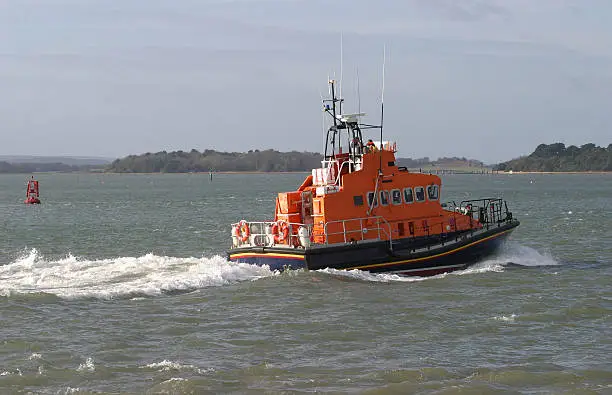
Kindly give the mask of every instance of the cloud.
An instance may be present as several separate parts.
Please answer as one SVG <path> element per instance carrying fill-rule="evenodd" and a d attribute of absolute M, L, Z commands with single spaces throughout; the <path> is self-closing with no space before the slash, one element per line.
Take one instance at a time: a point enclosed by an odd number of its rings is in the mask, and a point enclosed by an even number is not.
<path fill-rule="evenodd" d="M 540 142 L 562 141 L 579 145 L 589 141 L 607 145 L 611 121 L 604 104 L 612 100 L 610 43 L 611 31 L 606 22 L 612 14 L 612 3 L 595 0 L 575 1 L 381 0 L 375 5 L 367 0 L 185 1 L 178 3 L 162 0 L 120 2 L 63 0 L 47 1 L 26 0 L 0 4 L 0 76 L 5 94 L 0 97 L 2 154 L 21 154 L 26 146 L 36 154 L 67 154 L 113 156 L 160 150 L 206 148 L 236 151 L 258 148 L 322 151 L 320 94 L 327 91 L 326 76 L 340 73 L 340 32 L 344 38 L 344 83 L 348 109 L 356 106 L 356 72 L 359 68 L 362 109 L 375 121 L 379 110 L 383 43 L 388 49 L 385 123 L 389 135 L 399 141 L 403 156 L 467 156 L 492 162 L 527 153 Z"/>

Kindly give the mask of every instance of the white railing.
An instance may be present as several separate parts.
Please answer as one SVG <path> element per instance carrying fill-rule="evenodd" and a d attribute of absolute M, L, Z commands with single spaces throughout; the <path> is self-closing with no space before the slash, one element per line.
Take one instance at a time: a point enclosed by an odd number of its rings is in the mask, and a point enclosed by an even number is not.
<path fill-rule="evenodd" d="M 389 223 L 383 216 L 371 216 L 369 217 L 354 218 L 342 220 L 330 221 L 324 224 L 324 228 L 325 244 L 328 244 L 330 236 L 342 235 L 344 243 L 348 243 L 367 240 L 383 240 L 382 236 L 384 235 L 389 242 L 391 250 L 392 248 L 391 226 Z M 342 231 L 330 232 L 328 229 L 329 225 L 341 224 Z M 376 232 L 376 237 L 374 238 L 366 236 L 371 232 Z"/>
<path fill-rule="evenodd" d="M 281 231 L 273 232 L 274 226 L 279 222 L 269 221 L 259 221 L 249 222 L 243 221 L 232 224 L 232 235 L 233 247 L 244 247 L 248 246 L 265 247 L 288 247 L 292 248 L 299 247 L 307 248 L 312 244 L 313 234 L 313 225 L 298 223 L 288 223 L 288 230 L 287 237 L 283 239 Z M 392 250 L 391 224 L 381 216 L 368 217 L 354 218 L 344 220 L 330 221 L 323 224 L 323 244 L 328 245 L 330 238 L 337 239 L 333 236 L 342 235 L 343 243 L 351 243 L 359 241 L 373 241 L 388 240 Z M 341 230 L 335 231 L 330 231 L 329 227 L 340 224 Z M 244 223 L 248 229 L 243 230 Z M 376 237 L 371 237 L 373 231 Z"/>
<path fill-rule="evenodd" d="M 248 231 L 241 231 L 242 222 L 231 224 L 233 247 L 248 246 L 270 247 L 274 246 L 281 247 L 296 247 L 300 246 L 305 247 L 310 245 L 310 237 L 312 233 L 312 225 L 308 225 L 299 223 L 286 223 L 288 227 L 288 232 L 286 238 L 279 240 L 282 235 L 282 230 L 279 230 L 274 234 L 273 229 L 276 224 L 278 228 L 278 222 L 272 221 L 259 221 L 247 222 L 245 221 Z"/>

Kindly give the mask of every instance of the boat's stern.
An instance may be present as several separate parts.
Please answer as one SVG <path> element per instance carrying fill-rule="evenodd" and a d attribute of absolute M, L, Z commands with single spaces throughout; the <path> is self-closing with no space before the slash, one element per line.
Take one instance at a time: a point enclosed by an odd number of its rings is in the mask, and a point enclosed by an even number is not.
<path fill-rule="evenodd" d="M 237 262 L 251 264 L 259 266 L 268 266 L 273 271 L 281 271 L 289 269 L 295 270 L 307 268 L 304 250 L 298 251 L 291 251 L 282 249 L 238 247 L 230 249 L 227 253 L 229 262 Z"/>
<path fill-rule="evenodd" d="M 306 250 L 310 245 L 310 227 L 303 224 L 282 221 L 270 222 L 248 222 L 243 220 L 232 225 L 232 246 L 227 252 L 228 261 L 245 263 L 260 266 L 268 266 L 271 270 L 302 269 L 307 268 L 306 259 Z"/>

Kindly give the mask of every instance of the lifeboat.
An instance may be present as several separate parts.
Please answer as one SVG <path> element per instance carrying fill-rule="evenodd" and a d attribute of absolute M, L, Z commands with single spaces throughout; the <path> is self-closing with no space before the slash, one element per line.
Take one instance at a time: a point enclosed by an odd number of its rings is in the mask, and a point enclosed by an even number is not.
<path fill-rule="evenodd" d="M 382 140 L 382 127 L 362 123 L 361 118 L 366 114 L 341 114 L 343 100 L 336 96 L 335 81 L 331 80 L 331 99 L 323 101 L 324 110 L 333 121 L 327 132 L 325 153 L 320 168 L 313 169 L 296 191 L 277 193 L 274 219 L 269 221 L 249 221 L 245 220 L 232 224 L 232 245 L 227 254 L 229 261 L 268 266 L 271 270 L 300 269 L 316 270 L 327 268 L 423 276 L 463 269 L 495 253 L 519 223 L 508 209 L 507 203 L 500 198 L 473 199 L 446 204 L 440 202 L 442 183 L 437 175 L 412 172 L 396 163 L 397 143 Z M 380 129 L 380 139 L 365 141 L 362 130 Z"/>
<path fill-rule="evenodd" d="M 25 204 L 40 204 L 41 202 L 39 196 L 39 182 L 32 177 L 29 181 L 28 181 L 26 189 L 26 198 L 24 201 Z"/>

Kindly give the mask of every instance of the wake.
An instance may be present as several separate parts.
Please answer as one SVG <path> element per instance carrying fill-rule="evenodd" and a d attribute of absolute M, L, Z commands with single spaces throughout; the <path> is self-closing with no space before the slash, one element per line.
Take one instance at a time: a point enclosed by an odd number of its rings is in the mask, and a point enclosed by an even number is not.
<path fill-rule="evenodd" d="M 87 298 L 113 299 L 134 296 L 156 296 L 164 294 L 186 292 L 206 287 L 221 286 L 238 282 L 255 280 L 277 274 L 265 267 L 229 262 L 220 256 L 196 258 L 184 258 L 161 256 L 150 254 L 138 257 L 121 257 L 109 259 L 93 260 L 75 257 L 71 255 L 59 260 L 46 260 L 35 248 L 25 254 L 9 264 L 0 266 L 0 296 L 43 293 L 50 294 L 66 299 Z"/>
<path fill-rule="evenodd" d="M 466 269 L 437 275 L 428 277 L 410 277 L 393 274 L 377 273 L 373 273 L 357 270 L 346 271 L 333 269 L 326 269 L 318 270 L 319 273 L 323 273 L 335 276 L 349 278 L 357 280 L 376 282 L 416 282 L 430 280 L 440 279 L 450 275 L 466 275 L 490 272 L 503 272 L 507 267 L 512 266 L 532 267 L 541 266 L 552 266 L 560 264 L 553 257 L 548 254 L 542 254 L 533 248 L 516 243 L 517 242 L 508 241 L 497 255 L 482 261 Z"/>
<path fill-rule="evenodd" d="M 12 295 L 35 294 L 45 293 L 66 299 L 89 298 L 110 299 L 143 296 L 147 297 L 188 292 L 207 287 L 214 287 L 279 275 L 268 268 L 249 264 L 229 262 L 221 256 L 195 258 L 195 257 L 184 258 L 161 256 L 150 254 L 138 257 L 124 257 L 96 260 L 90 260 L 69 255 L 60 260 L 46 260 L 35 248 L 8 264 L 0 266 L 0 296 L 7 297 Z M 497 256 L 483 261 L 464 270 L 427 277 L 407 277 L 394 274 L 373 273 L 357 270 L 346 271 L 333 269 L 323 269 L 316 272 L 333 276 L 371 282 L 414 282 L 438 279 L 451 275 L 465 275 L 490 272 L 503 272 L 508 266 L 522 266 L 527 267 L 559 265 L 550 255 L 540 253 L 535 249 L 512 242 L 508 242 Z"/>

